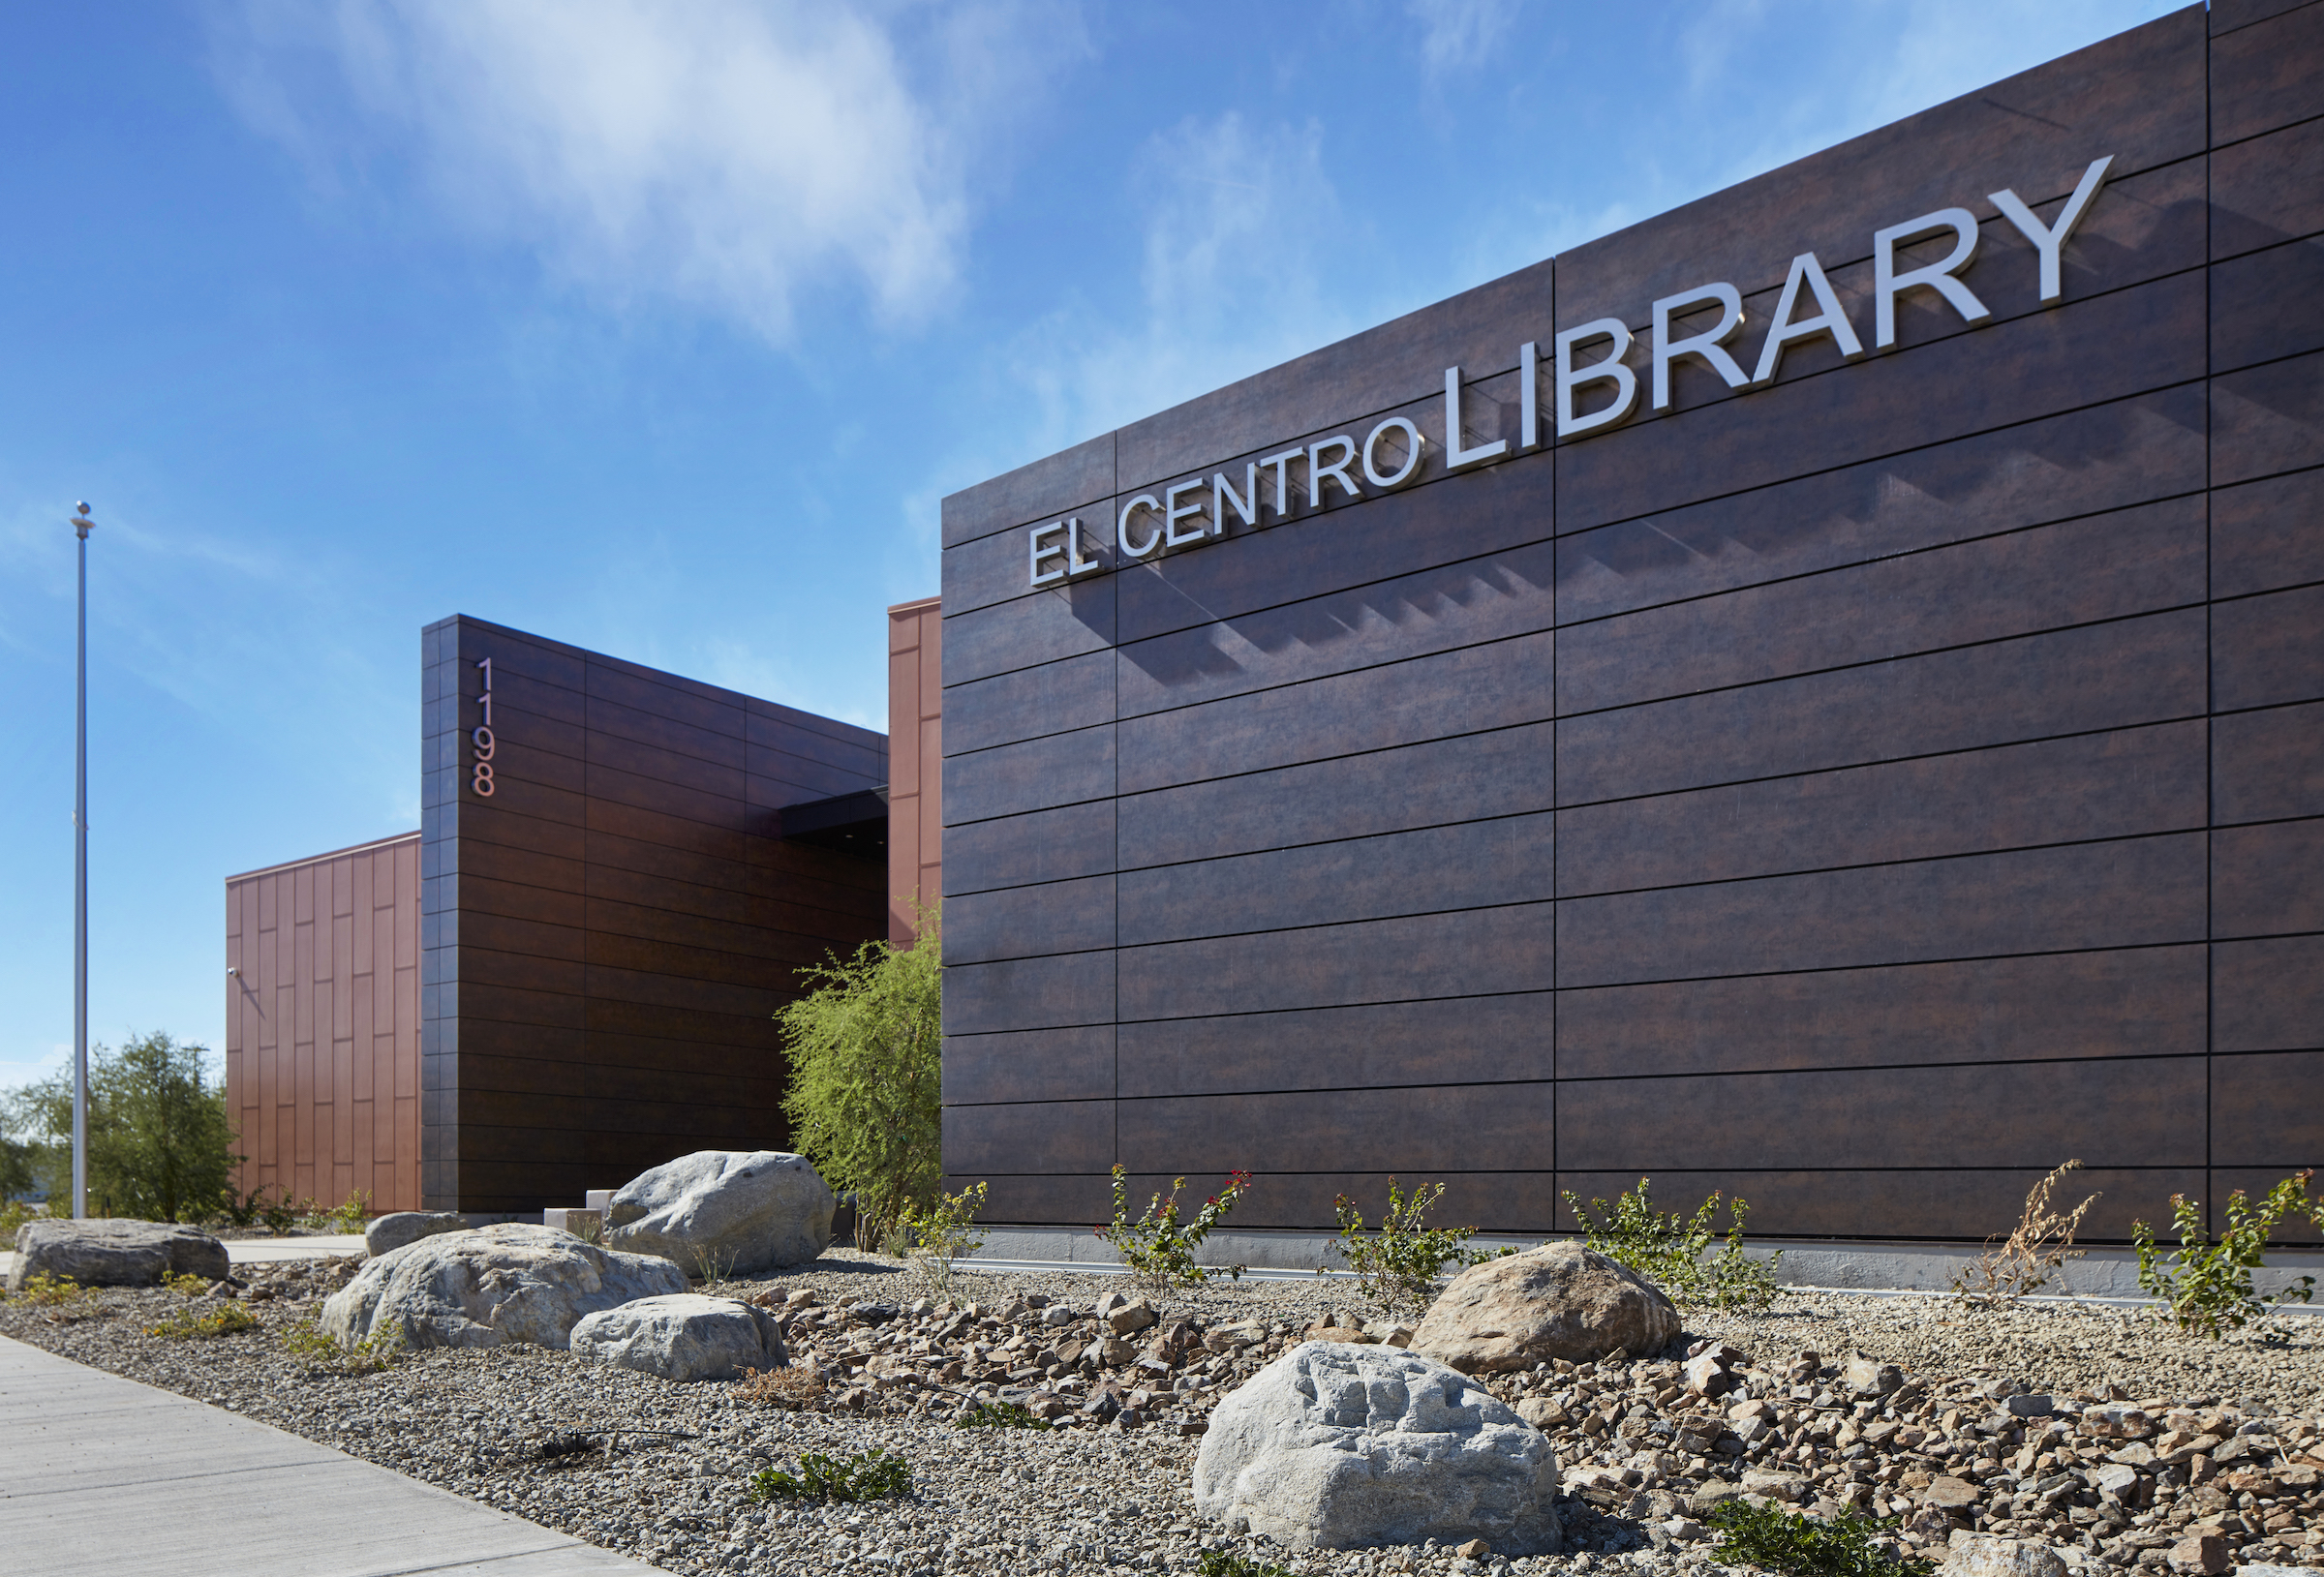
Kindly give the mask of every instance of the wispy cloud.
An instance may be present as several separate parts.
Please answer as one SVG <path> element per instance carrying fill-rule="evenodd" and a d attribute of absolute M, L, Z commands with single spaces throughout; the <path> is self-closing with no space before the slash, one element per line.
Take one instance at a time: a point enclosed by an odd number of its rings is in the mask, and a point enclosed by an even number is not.
<path fill-rule="evenodd" d="M 1517 17 L 1516 0 L 1407 0 L 1406 14 L 1422 25 L 1421 58 L 1430 78 L 1483 65 Z"/>
<path fill-rule="evenodd" d="M 561 279 L 613 306 L 666 299 L 732 320 L 777 345 L 790 342 L 803 302 L 827 288 L 852 290 L 882 326 L 908 328 L 954 296 L 981 169 L 1024 100 L 1024 80 L 1085 46 L 1072 12 L 1034 0 L 933 8 L 677 0 L 343 0 L 322 10 L 250 2 L 219 19 L 213 50 L 218 77 L 250 125 L 289 146 L 322 184 L 343 190 L 364 179 L 378 155 L 410 161 L 421 190 L 473 233 L 531 250 Z"/>
<path fill-rule="evenodd" d="M 1330 342 L 1361 326 L 1370 303 L 1351 299 L 1326 280 L 1324 248 L 1361 249 L 1364 224 L 1346 212 L 1327 168 L 1321 126 L 1260 123 L 1233 111 L 1214 118 L 1185 120 L 1147 138 L 1130 167 L 1126 189 L 1143 229 L 1140 310 L 1126 320 L 1101 316 L 1085 302 L 1072 302 L 1017 335 L 1006 364 L 1015 382 L 1033 399 L 1037 430 L 1023 459 L 1151 413 Z"/>

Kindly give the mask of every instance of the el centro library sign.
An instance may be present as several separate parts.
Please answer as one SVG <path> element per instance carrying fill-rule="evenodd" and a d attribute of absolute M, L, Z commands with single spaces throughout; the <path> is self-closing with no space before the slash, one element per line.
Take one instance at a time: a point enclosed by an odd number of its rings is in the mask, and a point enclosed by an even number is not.
<path fill-rule="evenodd" d="M 1294 515 L 1302 490 L 1308 509 L 1322 508 L 1329 483 L 1352 498 L 1397 489 L 1418 477 L 1428 441 L 1410 418 L 1398 414 L 1378 422 L 1361 441 L 1346 432 L 1247 462 L 1239 487 L 1222 470 L 1130 498 L 1118 511 L 1114 537 L 1119 564 L 1144 561 L 1166 549 L 1191 548 L 1224 536 L 1230 514 L 1247 530 Z M 1698 361 L 1733 389 L 1756 390 L 1774 383 L 1789 348 L 1827 338 L 1846 362 L 1861 359 L 1867 349 L 1812 250 L 1793 258 L 1753 368 L 1748 374 L 1728 348 L 1747 327 L 1741 292 L 1730 281 L 1707 283 L 1652 302 L 1647 398 L 1656 412 L 1672 408 L 1670 368 L 1683 359 Z M 1873 349 L 1888 349 L 1896 344 L 1896 301 L 1907 290 L 1932 290 L 1972 326 L 1991 320 L 1991 311 L 1959 276 L 1975 258 L 1981 235 L 1978 220 L 1967 208 L 1947 207 L 1876 230 L 1873 239 Z M 1577 440 L 1614 429 L 1637 411 L 1640 377 L 1625 361 L 1636 338 L 1623 319 L 1609 316 L 1556 333 L 1552 343 L 1553 421 L 1557 440 Z M 2054 222 L 2046 225 L 2010 188 L 1989 194 L 1989 201 L 2033 244 L 2039 260 L 2039 303 L 2053 304 L 2063 296 L 2062 251 L 2091 208 L 2114 161 L 2110 154 L 2090 164 Z M 1113 564 L 1086 554 L 1086 529 L 1076 516 L 1029 529 L 1028 584 L 1038 590 L 1103 571 Z M 1512 454 L 1510 439 L 1467 446 L 1464 440 L 1460 368 L 1445 369 L 1445 469 L 1451 472 L 1502 460 Z M 1516 453 L 1542 445 L 1538 342 L 1519 347 L 1520 400 Z M 1917 267 L 1898 268 L 1899 248 L 1949 233 L 1953 244 L 1942 258 Z M 1673 323 L 1717 308 L 1717 321 L 1696 332 L 1673 335 Z M 1611 397 L 1586 412 L 1579 409 L 1583 390 L 1605 391 Z M 1576 353 L 1604 343 L 1595 359 L 1577 364 Z"/>

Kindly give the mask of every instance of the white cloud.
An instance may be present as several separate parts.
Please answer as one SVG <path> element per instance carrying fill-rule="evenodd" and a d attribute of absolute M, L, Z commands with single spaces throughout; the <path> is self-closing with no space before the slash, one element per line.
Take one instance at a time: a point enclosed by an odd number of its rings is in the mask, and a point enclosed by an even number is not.
<path fill-rule="evenodd" d="M 325 11 L 251 3 L 220 19 L 214 50 L 220 81 L 252 127 L 289 145 L 327 186 L 361 179 L 375 140 L 411 157 L 432 199 L 476 233 L 528 248 L 564 280 L 615 305 L 658 296 L 736 321 L 776 344 L 788 342 L 805 298 L 835 285 L 857 291 L 882 325 L 908 326 L 942 307 L 957 286 L 979 163 L 1024 100 L 1023 80 L 1085 46 L 1072 15 L 1034 1 L 933 9 L 737 0 L 340 0 Z"/>
<path fill-rule="evenodd" d="M 1019 333 L 1006 364 L 1017 382 L 1033 395 L 1037 429 L 1012 464 L 1152 413 L 1340 338 L 1368 320 L 1366 306 L 1326 285 L 1321 248 L 1361 252 L 1364 226 L 1346 213 L 1325 165 L 1321 127 L 1258 124 L 1231 111 L 1213 119 L 1190 119 L 1148 137 L 1128 171 L 1127 186 L 1142 227 L 1141 309 L 1129 322 L 1101 317 L 1085 302 L 1071 303 Z"/>
<path fill-rule="evenodd" d="M 1427 74 L 1433 78 L 1457 70 L 1471 69 L 1484 64 L 1518 14 L 1515 0 L 1408 0 L 1406 14 L 1423 25 L 1421 53 Z"/>

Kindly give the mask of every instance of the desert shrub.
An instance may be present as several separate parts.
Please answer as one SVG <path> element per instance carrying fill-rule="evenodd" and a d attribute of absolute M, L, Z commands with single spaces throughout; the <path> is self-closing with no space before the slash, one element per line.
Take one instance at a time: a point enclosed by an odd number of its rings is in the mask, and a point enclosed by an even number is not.
<path fill-rule="evenodd" d="M 1758 1505 L 1739 1498 L 1723 1501 L 1712 1513 L 1709 1524 L 1720 1532 L 1717 1553 L 1726 1561 L 1744 1562 L 1795 1577 L 1919 1577 L 1935 1569 L 1932 1562 L 1889 1553 L 1879 1540 L 1895 1523 L 1846 1514 L 1834 1523 L 1769 1505 Z"/>
<path fill-rule="evenodd" d="M 938 1297 L 949 1296 L 952 1289 L 955 1260 L 974 1254 L 986 1241 L 974 1228 L 974 1220 L 986 1200 L 988 1185 L 980 1181 L 955 1195 L 939 1194 L 934 1203 L 925 1208 L 907 1201 L 899 1224 L 904 1256 Z"/>
<path fill-rule="evenodd" d="M 225 1302 L 207 1314 L 186 1309 L 143 1328 L 146 1336 L 173 1340 L 217 1338 L 256 1327 L 260 1322 L 237 1302 Z"/>
<path fill-rule="evenodd" d="M 212 1084 L 207 1076 L 205 1046 L 177 1044 L 167 1032 L 136 1037 L 117 1051 L 99 1045 L 91 1049 L 87 1118 L 87 1190 L 91 1214 L 168 1222 L 204 1217 L 228 1195 L 232 1169 L 246 1158 L 234 1153 L 235 1135 L 226 1107 L 223 1078 Z M 9 1127 L 35 1139 L 33 1166 L 52 1201 L 72 1198 L 73 1078 L 68 1072 L 28 1086 L 12 1098 Z"/>
<path fill-rule="evenodd" d="M 909 1463 L 898 1455 L 877 1449 L 841 1458 L 811 1452 L 802 1453 L 796 1474 L 770 1468 L 760 1471 L 750 1480 L 753 1497 L 761 1501 L 779 1499 L 822 1500 L 852 1502 L 903 1496 L 911 1489 Z"/>
<path fill-rule="evenodd" d="M 294 1202 L 286 1188 L 280 1198 L 268 1203 L 260 1203 L 258 1214 L 260 1224 L 270 1232 L 278 1236 L 288 1234 L 298 1225 L 302 1215 L 312 1208 L 313 1200 L 305 1201 L 304 1205 Z"/>
<path fill-rule="evenodd" d="M 2100 1196 L 2092 1194 L 2071 1211 L 2061 1214 L 2050 1208 L 2051 1196 L 2066 1172 L 2083 1168 L 2080 1160 L 2069 1160 L 2037 1182 L 2028 1195 L 2020 1222 L 2003 1242 L 1989 1238 L 1984 1253 L 1951 1281 L 1953 1290 L 1966 1301 L 1983 1307 L 1997 1307 L 2036 1292 L 2067 1259 L 2081 1258 L 2083 1251 L 2073 1248 L 2073 1239 L 2085 1215 Z"/>
<path fill-rule="evenodd" d="M 1360 1291 L 1372 1306 L 1390 1317 L 1422 1315 L 1437 1296 L 1438 1283 L 1448 1264 L 1469 1266 L 1498 1256 L 1466 1248 L 1477 1228 L 1430 1228 L 1422 1226 L 1426 1211 L 1442 1198 L 1446 1184 L 1419 1185 L 1408 1198 L 1400 1193 L 1396 1178 L 1389 1179 L 1389 1206 L 1376 1232 L 1366 1232 L 1361 1209 L 1344 1194 L 1334 1200 L 1341 1228 L 1334 1246 L 1347 1267 L 1356 1274 Z"/>
<path fill-rule="evenodd" d="M 34 1307 L 57 1313 L 78 1312 L 82 1314 L 94 1312 L 95 1289 L 68 1278 L 61 1278 L 46 1273 L 37 1273 L 27 1277 L 14 1298 Z M 0 1298 L 9 1298 L 11 1294 L 0 1292 Z"/>
<path fill-rule="evenodd" d="M 786 1367 L 765 1371 L 746 1370 L 735 1388 L 735 1399 L 749 1404 L 775 1407 L 788 1410 L 799 1410 L 810 1408 L 826 1394 L 827 1386 L 818 1369 L 810 1364 L 796 1363 Z"/>
<path fill-rule="evenodd" d="M 211 1284 L 202 1277 L 189 1273 L 166 1273 L 163 1278 L 163 1286 L 188 1298 L 199 1297 L 206 1293 Z"/>
<path fill-rule="evenodd" d="M 2214 1244 L 2206 1228 L 2200 1203 L 2176 1195 L 2171 1199 L 2181 1246 L 2164 1259 L 2158 1255 L 2153 1226 L 2142 1220 L 2132 1224 L 2141 1289 L 2161 1301 L 2180 1328 L 2217 1340 L 2224 1329 L 2238 1328 L 2290 1302 L 2310 1302 L 2315 1278 L 2305 1275 L 2265 1300 L 2256 1296 L 2250 1272 L 2264 1264 L 2264 1252 L 2273 1230 L 2286 1217 L 2298 1212 L 2324 1226 L 2324 1203 L 2309 1198 L 2306 1189 L 2313 1170 L 2306 1170 L 2278 1182 L 2255 1210 L 2242 1190 L 2233 1191 L 2226 1204 L 2227 1228 Z"/>
<path fill-rule="evenodd" d="M 922 911 L 917 944 L 902 950 L 883 941 L 868 942 L 850 958 L 800 970 L 801 979 L 815 988 L 778 1013 L 790 1068 L 791 1084 L 781 1106 L 793 1128 L 792 1142 L 834 1189 L 857 1196 L 859 1245 L 883 1245 L 893 1238 L 907 1204 L 931 1198 L 941 1175 L 940 1139 L 941 953 L 937 912 Z"/>
<path fill-rule="evenodd" d="M 347 1373 L 363 1374 L 384 1371 L 406 1354 L 401 1341 L 393 1335 L 383 1334 L 365 1338 L 345 1347 L 326 1333 L 311 1319 L 283 1327 L 279 1333 L 279 1344 L 287 1353 L 312 1362 L 328 1364 Z"/>
<path fill-rule="evenodd" d="M 0 1249 L 12 1245 L 18 1229 L 30 1221 L 41 1218 L 45 1212 L 31 1204 L 17 1200 L 0 1201 Z"/>
<path fill-rule="evenodd" d="M 361 1232 L 369 1217 L 371 1204 L 368 1192 L 357 1188 L 337 1205 L 325 1209 L 313 1199 L 302 1200 L 298 1207 L 300 1214 L 296 1224 L 311 1230 L 343 1233 Z"/>
<path fill-rule="evenodd" d="M 31 1193 L 39 1186 L 35 1164 L 37 1152 L 34 1145 L 0 1130 L 0 1220 L 5 1220 L 5 1211 L 21 1207 L 15 1202 L 17 1196 Z"/>
<path fill-rule="evenodd" d="M 1690 1218 L 1675 1211 L 1666 1216 L 1653 1209 L 1649 1195 L 1650 1179 L 1641 1178 L 1635 1193 L 1624 1192 L 1610 1208 L 1604 1199 L 1593 1199 L 1589 1211 L 1572 1191 L 1562 1196 L 1584 1229 L 1586 1246 L 1612 1259 L 1658 1285 L 1676 1304 L 1764 1313 L 1777 1291 L 1776 1268 L 1782 1251 L 1764 1260 L 1750 1256 L 1742 1245 L 1749 1203 L 1739 1196 L 1729 1202 L 1730 1227 L 1717 1255 L 1704 1258 L 1713 1239 L 1712 1221 L 1723 1195 L 1714 1191 Z"/>
<path fill-rule="evenodd" d="M 1039 1416 L 1021 1404 L 1006 1402 L 980 1402 L 971 1406 L 955 1423 L 957 1428 L 992 1428 L 1047 1430 L 1054 1427 L 1050 1421 Z"/>
<path fill-rule="evenodd" d="M 1210 1549 L 1201 1552 L 1198 1566 L 1200 1577 L 1295 1577 L 1289 1569 L 1278 1564 L 1261 1562 L 1229 1550 Z"/>
<path fill-rule="evenodd" d="M 1154 1195 L 1143 1215 L 1134 1222 L 1127 1215 L 1126 1167 L 1116 1164 L 1112 1169 L 1115 1209 L 1113 1223 L 1093 1228 L 1096 1235 L 1116 1250 L 1142 1289 L 1158 1293 L 1177 1288 L 1194 1288 L 1221 1271 L 1198 1264 L 1197 1252 L 1216 1224 L 1231 1212 L 1250 1184 L 1250 1172 L 1241 1170 L 1231 1173 L 1219 1194 L 1209 1197 L 1191 1220 L 1181 1222 L 1177 1198 L 1186 1181 L 1177 1177 L 1169 1197 Z M 1238 1281 L 1246 1266 L 1225 1267 L 1224 1273 Z"/>

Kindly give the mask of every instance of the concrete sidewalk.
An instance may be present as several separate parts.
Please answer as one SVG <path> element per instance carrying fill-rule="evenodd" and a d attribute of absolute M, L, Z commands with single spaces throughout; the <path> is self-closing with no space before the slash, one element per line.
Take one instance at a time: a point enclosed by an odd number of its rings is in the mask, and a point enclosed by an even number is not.
<path fill-rule="evenodd" d="M 210 1577 L 378 1577 L 472 1572 L 497 1577 L 650 1577 L 654 1568 L 249 1419 L 0 1337 L 0 1569 L 56 1577 L 77 1574 Z"/>

